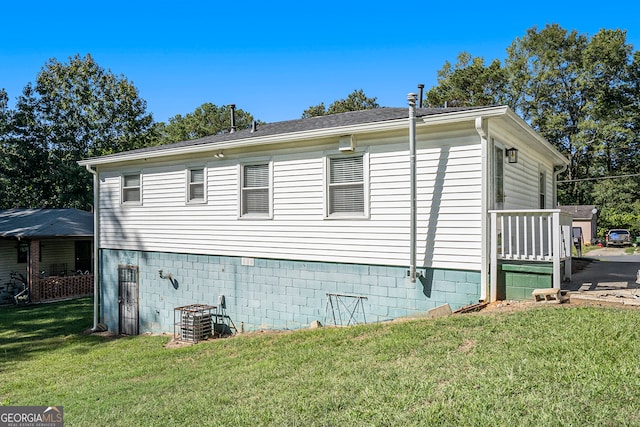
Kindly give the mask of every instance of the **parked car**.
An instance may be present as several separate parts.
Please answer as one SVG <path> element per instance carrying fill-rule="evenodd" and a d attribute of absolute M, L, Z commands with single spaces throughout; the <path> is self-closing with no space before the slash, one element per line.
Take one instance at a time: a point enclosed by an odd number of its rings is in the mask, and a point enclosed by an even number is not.
<path fill-rule="evenodd" d="M 606 237 L 606 246 L 631 246 L 633 243 L 632 237 L 630 231 L 626 229 L 612 229 L 607 232 Z"/>

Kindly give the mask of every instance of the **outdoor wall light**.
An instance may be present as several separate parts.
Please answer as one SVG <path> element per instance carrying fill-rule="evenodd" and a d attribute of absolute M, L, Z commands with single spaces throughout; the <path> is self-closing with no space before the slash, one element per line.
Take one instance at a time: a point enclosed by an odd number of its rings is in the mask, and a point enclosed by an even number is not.
<path fill-rule="evenodd" d="M 221 151 L 213 156 L 216 157 L 214 158 L 221 159 L 225 157 L 225 156 L 223 152 Z"/>
<path fill-rule="evenodd" d="M 508 163 L 517 163 L 518 161 L 518 149 L 514 148 L 508 148 L 510 149 L 506 149 L 506 154 L 508 161 Z"/>

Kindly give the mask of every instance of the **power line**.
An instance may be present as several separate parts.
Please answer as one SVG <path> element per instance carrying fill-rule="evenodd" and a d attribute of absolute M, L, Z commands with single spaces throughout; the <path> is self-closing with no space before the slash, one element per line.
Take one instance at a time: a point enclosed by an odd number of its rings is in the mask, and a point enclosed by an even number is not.
<path fill-rule="evenodd" d="M 588 178 L 577 179 L 567 180 L 558 180 L 557 183 L 577 182 L 588 181 L 601 180 L 608 179 L 621 178 L 632 177 L 636 177 L 640 176 L 640 174 L 630 174 L 628 175 L 608 176 L 604 177 Z"/>

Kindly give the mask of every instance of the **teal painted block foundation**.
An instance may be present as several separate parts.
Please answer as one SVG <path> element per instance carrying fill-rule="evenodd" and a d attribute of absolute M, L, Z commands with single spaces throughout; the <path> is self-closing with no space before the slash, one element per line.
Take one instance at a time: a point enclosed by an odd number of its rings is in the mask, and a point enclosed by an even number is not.
<path fill-rule="evenodd" d="M 501 270 L 499 286 L 499 299 L 513 300 L 519 301 L 532 299 L 532 292 L 536 289 L 553 287 L 553 268 L 552 264 L 546 263 L 516 263 L 506 264 L 501 264 Z"/>
<path fill-rule="evenodd" d="M 552 275 L 533 273 L 525 273 L 505 272 L 506 290 L 506 299 L 519 301 L 531 299 L 533 290 L 541 288 L 552 288 Z"/>
<path fill-rule="evenodd" d="M 307 327 L 315 320 L 329 324 L 332 318 L 328 303 L 327 292 L 363 296 L 362 309 L 357 311 L 356 321 L 371 323 L 419 313 L 447 303 L 454 310 L 463 306 L 477 303 L 480 296 L 480 273 L 475 271 L 460 271 L 437 269 L 418 269 L 423 274 L 414 284 L 408 280 L 406 267 L 343 264 L 318 262 L 260 259 L 101 249 L 101 322 L 106 324 L 109 330 L 119 333 L 118 280 L 118 265 L 138 266 L 139 272 L 139 333 L 154 332 L 174 333 L 174 308 L 192 304 L 217 305 L 219 296 L 224 294 L 227 306 L 226 311 L 238 329 L 243 325 L 245 330 L 272 329 L 294 329 Z M 160 278 L 159 269 L 165 274 L 171 273 L 173 281 Z"/>

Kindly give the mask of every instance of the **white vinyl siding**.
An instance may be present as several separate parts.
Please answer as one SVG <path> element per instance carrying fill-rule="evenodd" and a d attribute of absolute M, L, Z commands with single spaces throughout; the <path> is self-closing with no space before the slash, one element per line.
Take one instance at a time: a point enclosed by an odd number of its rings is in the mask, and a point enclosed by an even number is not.
<path fill-rule="evenodd" d="M 245 164 L 241 166 L 241 217 L 270 217 L 270 196 L 271 192 L 270 163 L 261 163 L 259 164 Z"/>
<path fill-rule="evenodd" d="M 408 264 L 410 190 L 409 185 L 409 154 L 405 134 L 400 132 L 383 138 L 358 140 L 359 148 L 366 149 L 363 159 L 365 215 L 345 221 L 327 221 L 327 146 L 313 151 L 301 148 L 281 152 L 273 151 L 270 162 L 245 162 L 226 156 L 224 160 L 212 160 L 207 163 L 207 203 L 194 205 L 185 210 L 184 201 L 185 164 L 148 162 L 142 172 L 144 183 L 144 205 L 121 209 L 117 202 L 118 169 L 101 170 L 101 246 L 105 248 L 331 262 L 403 266 Z M 482 156 L 476 130 L 461 130 L 422 136 L 418 142 L 417 162 L 418 176 L 418 267 L 480 269 L 481 234 Z M 270 222 L 238 220 L 241 192 L 269 188 L 268 204 L 263 201 L 260 215 L 269 215 Z M 268 185 L 262 169 L 250 169 L 248 187 L 243 184 L 244 166 L 269 164 Z M 264 200 L 263 196 L 252 194 L 253 202 Z M 247 153 L 247 157 L 258 156 L 262 153 Z M 330 154 L 329 157 L 351 156 Z"/>
<path fill-rule="evenodd" d="M 187 191 L 187 203 L 206 203 L 206 168 L 192 168 L 187 170 L 187 180 L 188 184 Z"/>
<path fill-rule="evenodd" d="M 327 211 L 329 217 L 352 217 L 357 216 L 361 217 L 365 215 L 365 188 L 364 155 L 356 155 L 358 156 L 338 157 L 327 157 L 328 166 Z"/>
<path fill-rule="evenodd" d="M 553 192 L 553 180 L 549 178 L 553 176 L 553 165 L 547 157 L 533 150 L 527 145 L 518 146 L 518 163 L 504 163 L 504 209 L 541 209 L 541 196 L 544 195 L 546 209 L 552 208 L 555 201 L 551 200 Z M 508 146 L 516 145 L 514 135 L 500 135 L 498 141 Z M 541 182 L 541 175 L 544 175 L 544 183 Z"/>
<path fill-rule="evenodd" d="M 442 146 L 435 146 L 427 150 L 419 150 L 417 159 L 418 175 L 417 197 L 418 223 L 417 249 L 419 265 L 423 262 L 428 266 L 442 268 L 455 268 L 480 269 L 482 233 L 481 223 L 482 215 L 482 169 L 480 145 L 466 144 L 464 138 L 451 141 L 445 139 L 441 142 Z"/>
<path fill-rule="evenodd" d="M 141 203 L 141 176 L 138 172 L 134 174 L 126 174 L 122 175 L 122 185 L 121 192 L 122 196 L 121 200 L 123 204 L 130 203 Z"/>

